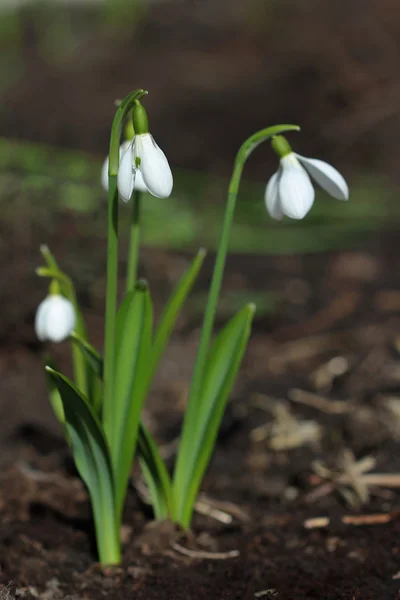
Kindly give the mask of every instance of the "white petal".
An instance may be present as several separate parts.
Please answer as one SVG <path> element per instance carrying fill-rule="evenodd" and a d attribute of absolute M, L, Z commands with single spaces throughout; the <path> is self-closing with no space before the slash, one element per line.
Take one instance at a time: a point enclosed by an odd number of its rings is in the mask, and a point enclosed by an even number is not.
<path fill-rule="evenodd" d="M 40 341 L 44 341 L 46 338 L 46 318 L 49 301 L 52 299 L 49 295 L 40 303 L 37 309 L 35 317 L 35 331 L 37 336 Z"/>
<path fill-rule="evenodd" d="M 167 159 L 165 155 L 155 142 L 151 134 L 141 134 L 134 137 L 135 145 L 134 154 L 140 158 L 140 169 L 144 183 L 151 194 L 160 198 L 166 198 L 170 196 L 173 186 L 173 176 Z"/>
<path fill-rule="evenodd" d="M 123 155 L 120 162 L 118 173 L 117 184 L 119 193 L 123 201 L 128 202 L 132 195 L 134 183 L 133 168 L 133 154 L 132 150 L 133 146 L 133 142 L 129 144 L 128 148 Z"/>
<path fill-rule="evenodd" d="M 148 188 L 144 182 L 143 177 L 140 170 L 136 169 L 134 172 L 134 189 L 140 192 L 148 192 Z"/>
<path fill-rule="evenodd" d="M 102 187 L 106 190 L 104 191 L 108 191 L 108 172 L 109 160 L 108 156 L 107 156 L 103 164 L 101 172 L 101 179 Z M 121 145 L 119 151 L 119 155 L 120 161 L 122 156 L 125 152 L 126 152 L 131 143 L 131 141 L 124 141 Z"/>
<path fill-rule="evenodd" d="M 284 214 L 293 219 L 300 219 L 304 218 L 311 208 L 314 201 L 315 193 L 309 177 L 304 168 L 300 165 L 295 156 L 292 154 L 281 159 L 282 173 L 279 182 L 279 189 L 280 207 Z"/>
<path fill-rule="evenodd" d="M 107 156 L 103 163 L 103 165 L 101 171 L 101 183 L 103 188 L 107 193 L 108 191 L 108 170 L 109 160 L 108 156 Z"/>
<path fill-rule="evenodd" d="M 280 171 L 277 171 L 270 179 L 266 187 L 265 194 L 264 198 L 267 210 L 272 218 L 279 220 L 283 218 L 284 214 L 283 213 L 280 205 L 279 192 L 279 183 Z"/>
<path fill-rule="evenodd" d="M 47 339 L 54 342 L 60 342 L 68 337 L 73 329 L 76 321 L 74 308 L 70 301 L 59 295 L 51 295 L 46 298 L 39 306 L 36 316 L 35 327 L 38 338 L 42 341 Z"/>
<path fill-rule="evenodd" d="M 69 336 L 75 325 L 75 312 L 73 306 L 69 300 L 61 296 L 53 295 L 51 298 L 52 302 L 48 307 L 46 320 L 47 338 L 54 342 L 60 342 Z"/>
<path fill-rule="evenodd" d="M 297 157 L 305 167 L 311 176 L 316 182 L 322 188 L 333 197 L 340 200 L 348 200 L 349 196 L 349 188 L 344 178 L 334 167 L 327 163 L 318 159 L 310 159 L 296 154 Z"/>
<path fill-rule="evenodd" d="M 132 140 L 125 140 L 120 146 L 120 161 L 121 159 L 121 158 L 132 144 Z"/>

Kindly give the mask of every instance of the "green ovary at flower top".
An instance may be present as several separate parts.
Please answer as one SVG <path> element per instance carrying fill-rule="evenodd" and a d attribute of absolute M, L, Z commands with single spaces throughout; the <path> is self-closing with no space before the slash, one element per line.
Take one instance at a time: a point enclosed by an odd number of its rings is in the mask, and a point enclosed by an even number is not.
<path fill-rule="evenodd" d="M 40 340 L 61 341 L 71 335 L 74 367 L 74 383 L 47 362 L 50 399 L 56 414 L 63 426 L 78 470 L 87 487 L 92 507 L 99 559 L 102 564 L 118 564 L 121 558 L 119 530 L 133 459 L 137 453 L 157 519 L 170 518 L 185 527 L 190 526 L 196 498 L 213 452 L 226 405 L 240 366 L 251 330 L 254 306 L 250 303 L 244 307 L 214 336 L 214 323 L 223 277 L 235 207 L 243 169 L 247 159 L 260 142 L 270 140 L 281 159 L 280 169 L 267 186 L 266 201 L 269 212 L 278 219 L 284 214 L 301 219 L 312 206 L 314 193 L 306 168 L 312 177 L 333 196 L 345 199 L 348 195 L 347 186 L 340 174 L 326 163 L 294 154 L 281 133 L 299 129 L 293 125 L 277 125 L 257 132 L 243 143 L 237 154 L 229 187 L 225 214 L 212 276 L 173 476 L 169 472 L 155 441 L 140 420 L 145 401 L 177 319 L 201 269 L 205 252 L 200 250 L 177 285 L 154 328 L 151 296 L 146 282 L 136 280 L 140 235 L 140 191 L 147 191 L 154 196 L 167 198 L 172 192 L 173 178 L 167 159 L 149 133 L 147 116 L 140 100 L 147 92 L 137 89 L 124 99 L 117 110 L 111 130 L 110 152 L 102 167 L 101 180 L 108 193 L 108 247 L 104 358 L 90 343 L 72 282 L 60 268 L 46 246 L 41 251 L 47 265 L 38 269 L 38 274 L 52 280 L 50 296 L 40 304 L 36 319 L 36 331 Z M 118 198 L 129 201 L 133 194 L 132 216 L 125 296 L 118 306 Z M 123 124 L 132 117 L 134 132 L 127 141 L 121 143 Z"/>

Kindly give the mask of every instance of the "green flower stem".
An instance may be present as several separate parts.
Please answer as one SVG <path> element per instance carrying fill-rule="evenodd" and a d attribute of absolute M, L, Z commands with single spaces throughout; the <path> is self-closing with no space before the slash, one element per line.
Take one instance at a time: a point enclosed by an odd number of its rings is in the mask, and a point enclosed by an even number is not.
<path fill-rule="evenodd" d="M 175 520 L 180 522 L 184 515 L 191 473 L 187 471 L 191 463 L 187 457 L 191 455 L 191 450 L 196 437 L 196 431 L 198 427 L 197 418 L 201 408 L 201 389 L 206 361 L 211 339 L 224 271 L 230 234 L 241 177 L 246 160 L 254 149 L 261 143 L 282 132 L 300 129 L 296 125 L 281 125 L 267 128 L 255 133 L 244 142 L 237 153 L 228 190 L 228 195 L 222 231 L 216 257 L 203 323 L 191 385 L 187 409 L 185 413 L 184 423 L 174 477 L 174 494 Z"/>
<path fill-rule="evenodd" d="M 128 261 L 126 285 L 126 293 L 134 289 L 136 282 L 139 257 L 140 237 L 140 218 L 141 208 L 142 192 L 135 190 L 131 199 L 132 205 L 132 209 L 130 227 L 130 242 Z"/>
<path fill-rule="evenodd" d="M 107 436 L 111 435 L 113 416 L 113 403 L 115 360 L 115 328 L 117 304 L 118 260 L 118 201 L 117 178 L 119 163 L 119 152 L 122 129 L 124 121 L 137 100 L 147 93 L 145 90 L 139 89 L 128 95 L 121 103 L 118 108 L 113 121 L 111 132 L 109 156 L 109 181 L 108 204 L 108 239 L 107 262 L 107 276 L 104 347 L 104 391 L 102 419 Z"/>

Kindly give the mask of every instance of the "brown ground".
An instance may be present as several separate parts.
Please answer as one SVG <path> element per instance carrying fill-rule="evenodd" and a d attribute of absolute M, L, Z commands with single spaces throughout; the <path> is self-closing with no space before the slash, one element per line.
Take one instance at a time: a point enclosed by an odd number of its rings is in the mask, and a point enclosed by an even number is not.
<path fill-rule="evenodd" d="M 323 482 L 311 465 L 316 458 L 337 469 L 343 449 L 351 449 L 358 460 L 372 455 L 377 464 L 369 466 L 374 473 L 399 473 L 398 442 L 400 427 L 398 408 L 399 369 L 396 349 L 400 332 L 400 280 L 392 257 L 395 240 L 376 239 L 373 251 L 344 252 L 323 256 L 272 258 L 231 257 L 226 286 L 233 291 L 239 279 L 251 289 L 267 288 L 276 292 L 280 307 L 275 317 L 256 320 L 255 328 L 233 401 L 226 414 L 218 448 L 203 488 L 206 510 L 217 507 L 233 518 L 226 524 L 208 515 L 196 514 L 192 534 L 181 534 L 166 524 L 153 525 L 150 513 L 137 495 L 138 474 L 134 475 L 124 520 L 124 563 L 120 569 L 102 571 L 96 564 L 87 496 L 76 475 L 46 404 L 37 345 L 29 331 L 2 355 L 2 429 L 9 433 L 2 450 L 0 510 L 0 580 L 5 584 L 11 582 L 22 597 L 63 598 L 141 598 L 150 600 L 219 598 L 342 599 L 389 599 L 398 598 L 399 546 L 399 497 L 394 488 L 370 487 L 362 505 L 364 488 L 356 493 L 350 484 L 310 496 Z M 161 441 L 170 442 L 177 436 L 190 369 L 189 357 L 194 353 L 196 319 L 186 317 L 173 341 L 145 417 Z M 143 266 L 152 271 L 155 287 L 162 297 L 167 275 L 182 268 L 182 256 L 145 252 Z M 90 298 L 86 298 L 87 314 L 95 337 L 100 317 Z M 322 528 L 306 528 L 307 520 L 323 516 Z M 361 517 L 360 524 L 345 522 L 348 517 Z M 21 308 L 28 324 L 33 317 Z M 58 359 L 63 361 L 63 350 L 57 346 Z M 337 491 L 347 491 L 346 501 Z"/>

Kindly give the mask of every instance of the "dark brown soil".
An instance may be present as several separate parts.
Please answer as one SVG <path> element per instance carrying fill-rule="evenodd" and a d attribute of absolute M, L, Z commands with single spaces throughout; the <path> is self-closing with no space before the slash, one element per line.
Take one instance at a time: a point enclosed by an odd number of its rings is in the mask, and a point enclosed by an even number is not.
<path fill-rule="evenodd" d="M 370 455 L 377 460 L 373 472 L 399 473 L 398 442 L 400 427 L 395 411 L 399 384 L 397 337 L 400 333 L 400 277 L 392 257 L 394 240 L 376 240 L 375 250 L 281 258 L 231 257 L 226 279 L 227 287 L 233 293 L 240 274 L 246 273 L 245 284 L 251 289 L 269 289 L 277 294 L 279 310 L 276 316 L 258 319 L 232 403 L 227 412 L 215 457 L 203 488 L 205 507 L 218 508 L 233 518 L 228 525 L 204 514 L 196 514 L 192 532 L 183 534 L 167 524 L 153 524 L 150 512 L 138 496 L 139 473 L 135 472 L 124 518 L 124 561 L 121 568 L 103 570 L 96 565 L 89 509 L 85 490 L 77 478 L 46 403 L 37 346 L 32 339 L 17 340 L 3 357 L 3 438 L 0 504 L 0 579 L 4 585 L 12 582 L 18 595 L 27 598 L 120 598 L 157 599 L 249 598 L 379 600 L 398 598 L 400 513 L 400 498 L 394 489 L 372 486 L 363 505 L 354 494 L 350 503 L 343 500 L 337 489 L 313 498 L 308 495 L 323 482 L 311 465 L 316 458 L 333 467 L 345 448 L 353 450 L 357 460 Z M 196 319 L 183 319 L 149 403 L 145 417 L 161 442 L 168 443 L 178 435 L 196 336 Z M 142 268 L 150 269 L 162 296 L 163 280 L 157 275 L 158 253 L 146 252 Z M 164 256 L 162 273 L 179 268 L 182 256 Z M 99 317 L 95 308 L 87 306 L 88 320 L 96 336 Z M 328 367 L 334 358 L 343 371 L 333 376 Z M 361 524 L 350 524 L 342 519 L 361 516 Z M 321 527 L 308 519 L 326 518 Z M 57 346 L 58 359 L 64 362 L 62 347 Z M 32 401 L 29 395 L 34 388 L 34 405 L 23 414 Z M 6 417 L 15 410 L 12 428 Z M 304 421 L 313 421 L 310 435 Z M 275 424 L 272 429 L 260 428 L 265 423 Z"/>

